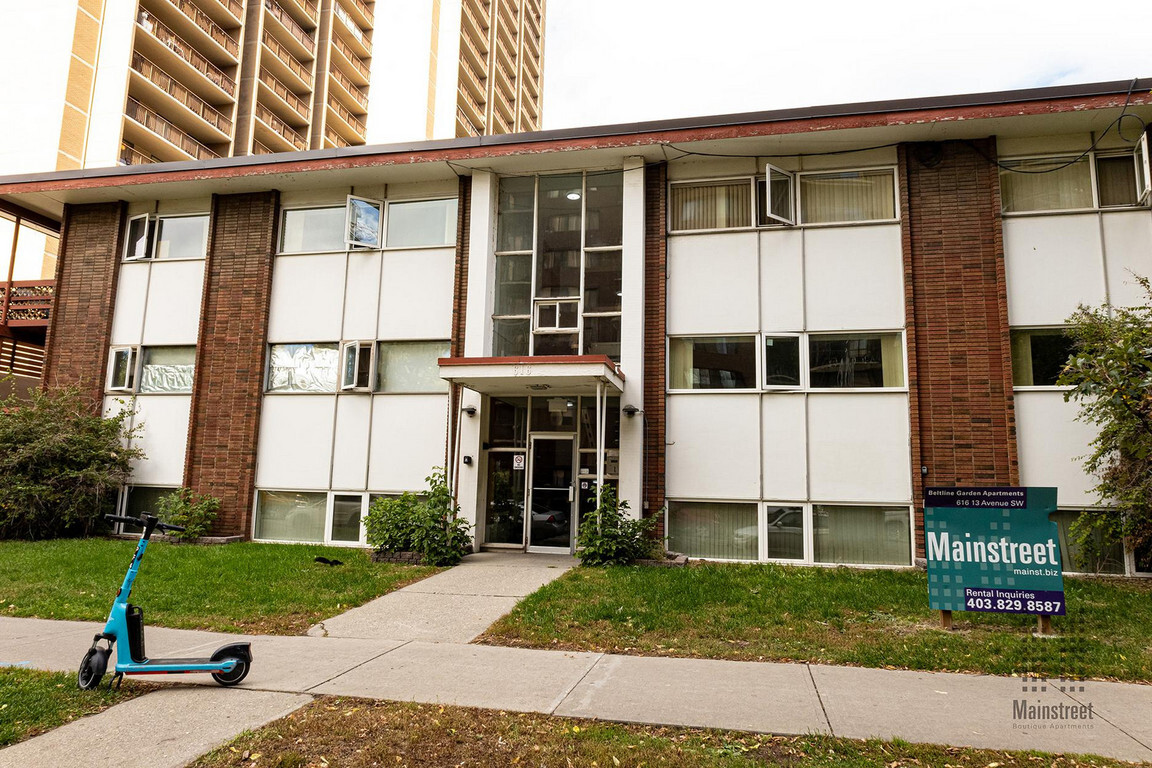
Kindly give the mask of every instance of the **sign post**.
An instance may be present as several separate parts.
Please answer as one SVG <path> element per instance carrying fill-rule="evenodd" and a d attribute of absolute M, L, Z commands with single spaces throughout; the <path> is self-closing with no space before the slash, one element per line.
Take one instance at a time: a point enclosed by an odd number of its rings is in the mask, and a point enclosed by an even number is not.
<path fill-rule="evenodd" d="M 1050 616 L 1066 614 L 1057 525 L 1048 518 L 1056 509 L 1056 488 L 991 487 L 963 488 L 927 488 L 925 492 L 925 539 L 930 607 L 941 612 L 942 627 L 951 630 L 951 611 L 969 611 L 1037 614 L 1039 634 L 1050 634 Z"/>

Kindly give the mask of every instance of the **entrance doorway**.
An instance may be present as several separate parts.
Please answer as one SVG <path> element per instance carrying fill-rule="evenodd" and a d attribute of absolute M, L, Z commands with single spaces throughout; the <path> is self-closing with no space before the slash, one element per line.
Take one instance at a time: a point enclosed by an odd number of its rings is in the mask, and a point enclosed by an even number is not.
<path fill-rule="evenodd" d="M 529 505 L 530 513 L 528 547 L 530 551 L 538 549 L 571 551 L 574 521 L 576 444 L 574 435 L 568 434 L 551 435 L 531 434 L 529 447 L 530 461 Z"/>

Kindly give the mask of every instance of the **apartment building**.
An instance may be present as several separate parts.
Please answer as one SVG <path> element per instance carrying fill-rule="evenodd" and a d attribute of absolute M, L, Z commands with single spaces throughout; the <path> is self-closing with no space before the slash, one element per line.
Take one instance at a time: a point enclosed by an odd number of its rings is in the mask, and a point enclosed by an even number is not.
<path fill-rule="evenodd" d="M 700 558 L 905 568 L 923 555 L 923 493 L 928 485 L 1057 486 L 1060 530 L 1097 501 L 1079 460 L 1094 435 L 1054 382 L 1069 345 L 1060 327 L 1077 305 L 1137 301 L 1133 274 L 1152 275 L 1147 124 L 1152 120 L 1152 80 L 797 109 L 333 152 L 323 158 L 271 157 L 244 166 L 218 161 L 0 180 L 0 203 L 65 223 L 44 379 L 49 384 L 80 383 L 108 410 L 132 408 L 145 454 L 120 502 L 130 513 L 150 508 L 158 494 L 182 485 L 222 498 L 218 531 L 260 540 L 363 544 L 362 518 L 374 496 L 420 490 L 431 468 L 444 465 L 479 547 L 569 552 L 598 485 L 613 484 L 634 513 L 657 518 L 671 548 Z M 1122 545 L 1085 564 L 1064 537 L 1065 569 L 1152 574 L 1152 551 Z"/>

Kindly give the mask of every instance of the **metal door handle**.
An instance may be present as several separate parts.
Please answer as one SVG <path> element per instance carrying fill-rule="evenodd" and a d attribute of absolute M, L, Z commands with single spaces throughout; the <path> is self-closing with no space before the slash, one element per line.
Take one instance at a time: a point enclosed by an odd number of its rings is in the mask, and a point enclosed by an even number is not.
<path fill-rule="evenodd" d="M 570 484 L 568 487 L 568 501 L 571 503 L 574 499 L 574 487 Z"/>

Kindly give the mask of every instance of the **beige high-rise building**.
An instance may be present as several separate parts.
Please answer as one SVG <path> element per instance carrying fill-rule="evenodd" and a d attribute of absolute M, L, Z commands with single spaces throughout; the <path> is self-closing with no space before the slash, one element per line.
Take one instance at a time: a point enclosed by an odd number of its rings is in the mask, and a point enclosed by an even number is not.
<path fill-rule="evenodd" d="M 540 128 L 544 0 L 412 0 L 382 4 L 364 0 L 77 0 L 55 168 L 59 169 L 186 160 L 350 146 L 372 141 L 403 141 L 534 130 Z M 369 89 L 373 72 L 375 35 L 384 60 L 377 63 L 373 111 L 369 112 Z"/>

